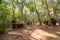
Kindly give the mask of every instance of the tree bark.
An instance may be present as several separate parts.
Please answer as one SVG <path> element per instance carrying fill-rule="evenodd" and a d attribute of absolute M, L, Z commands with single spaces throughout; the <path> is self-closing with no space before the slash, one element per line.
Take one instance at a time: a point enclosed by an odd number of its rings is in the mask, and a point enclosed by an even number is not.
<path fill-rule="evenodd" d="M 14 0 L 12 0 L 12 7 L 13 19 L 15 22 L 15 23 L 14 23 L 16 28 L 17 28 L 16 23 L 15 12 L 15 9 Z"/>
<path fill-rule="evenodd" d="M 35 2 L 35 0 L 34 0 L 35 10 L 37 14 L 40 26 L 41 25 L 42 25 L 39 13 L 37 10 Z"/>
<path fill-rule="evenodd" d="M 58 22 L 59 24 L 58 15 L 57 17 L 56 12 L 54 6 L 54 0 L 51 0 L 51 5 L 53 10 L 53 14 L 56 19 Z"/>
<path fill-rule="evenodd" d="M 14 4 L 14 0 L 12 0 L 12 8 L 13 16 L 13 20 L 15 20 L 15 11 L 14 13 L 15 8 Z"/>
<path fill-rule="evenodd" d="M 46 7 L 47 13 L 47 18 L 49 22 L 47 23 L 51 26 L 52 25 L 51 22 L 50 18 L 51 20 L 50 15 L 50 14 L 48 6 L 47 0 L 45 0 Z"/>

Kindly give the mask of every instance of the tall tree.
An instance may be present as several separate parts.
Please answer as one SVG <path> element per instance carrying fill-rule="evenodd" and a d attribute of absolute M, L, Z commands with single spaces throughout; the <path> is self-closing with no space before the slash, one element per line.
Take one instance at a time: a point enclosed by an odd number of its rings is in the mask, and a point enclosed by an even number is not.
<path fill-rule="evenodd" d="M 59 23 L 58 17 L 56 13 L 54 2 L 54 0 L 51 0 L 51 5 L 53 10 L 53 14 L 56 19 L 58 22 Z"/>
<path fill-rule="evenodd" d="M 40 26 L 41 25 L 42 25 L 39 13 L 37 9 L 35 1 L 37 0 L 34 0 L 35 10 L 37 14 Z"/>
<path fill-rule="evenodd" d="M 17 0 L 17 5 L 19 9 L 20 17 L 20 21 L 22 19 L 23 21 L 23 16 L 24 4 L 25 0 L 20 0 L 20 3 L 19 0 Z"/>
<path fill-rule="evenodd" d="M 12 7 L 13 19 L 15 22 L 12 24 L 15 24 L 15 28 L 18 28 L 16 26 L 16 22 L 15 13 L 15 9 L 14 0 L 12 0 Z"/>
<path fill-rule="evenodd" d="M 49 19 L 51 19 L 49 10 L 47 0 L 45 0 L 46 7 L 47 11 L 47 18 L 49 22 L 48 23 L 49 25 L 53 25 L 51 23 L 51 20 Z"/>
<path fill-rule="evenodd" d="M 15 10 L 14 12 L 15 9 L 14 0 L 12 0 L 12 8 L 13 16 L 13 20 L 17 20 L 15 18 Z"/>

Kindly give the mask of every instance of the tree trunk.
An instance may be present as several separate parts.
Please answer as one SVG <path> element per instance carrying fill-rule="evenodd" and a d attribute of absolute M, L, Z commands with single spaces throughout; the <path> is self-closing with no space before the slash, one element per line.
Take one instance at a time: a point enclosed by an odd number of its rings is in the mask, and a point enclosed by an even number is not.
<path fill-rule="evenodd" d="M 22 2 L 21 6 L 22 6 L 21 10 L 21 14 L 22 20 L 23 22 L 23 15 L 24 3 Z"/>
<path fill-rule="evenodd" d="M 12 6 L 13 18 L 15 21 L 15 11 L 14 13 L 15 8 L 14 4 L 14 0 L 12 0 Z"/>
<path fill-rule="evenodd" d="M 23 21 L 23 13 L 24 5 L 23 1 L 20 2 L 17 0 L 18 8 L 19 6 L 19 11 L 18 11 L 20 14 L 19 18 L 20 17 L 19 19 Z M 21 5 L 20 6 L 20 4 L 21 4 Z"/>
<path fill-rule="evenodd" d="M 16 29 L 17 27 L 16 26 L 16 22 L 15 13 L 14 9 L 15 11 L 14 0 L 12 0 L 12 7 L 13 19 L 15 22 L 15 24 L 14 22 Z"/>
<path fill-rule="evenodd" d="M 37 14 L 40 26 L 41 25 L 42 25 L 39 13 L 37 10 L 35 2 L 35 0 L 34 0 L 35 10 Z"/>
<path fill-rule="evenodd" d="M 50 14 L 48 6 L 47 0 L 45 0 L 46 7 L 47 11 L 47 18 L 49 22 L 48 23 L 49 25 L 53 25 L 51 23 L 50 17 Z"/>
<path fill-rule="evenodd" d="M 18 9 L 19 14 L 21 13 L 20 4 L 19 6 L 19 2 L 20 1 L 16 0 L 17 1 L 17 5 L 19 9 L 19 11 Z M 22 19 L 20 17 L 21 15 L 19 15 L 19 20 Z"/>
<path fill-rule="evenodd" d="M 53 10 L 53 14 L 56 19 L 58 22 L 59 24 L 58 15 L 57 17 L 56 12 L 54 6 L 54 0 L 51 0 L 51 5 Z"/>

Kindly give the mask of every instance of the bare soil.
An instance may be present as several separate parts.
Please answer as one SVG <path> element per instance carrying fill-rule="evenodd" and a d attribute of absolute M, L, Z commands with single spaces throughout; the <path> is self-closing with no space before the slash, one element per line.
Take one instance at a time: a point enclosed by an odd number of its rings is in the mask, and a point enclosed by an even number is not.
<path fill-rule="evenodd" d="M 27 26 L 27 27 L 15 30 L 12 30 L 7 33 L 9 34 L 1 35 L 0 36 L 0 40 L 60 40 L 60 26 L 49 26 L 51 27 L 46 26 L 42 26 L 30 25 L 32 26 Z"/>

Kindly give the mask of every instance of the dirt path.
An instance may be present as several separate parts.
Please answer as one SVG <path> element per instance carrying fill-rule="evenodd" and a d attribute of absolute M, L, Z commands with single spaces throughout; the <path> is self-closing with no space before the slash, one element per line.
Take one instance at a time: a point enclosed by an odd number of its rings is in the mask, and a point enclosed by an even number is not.
<path fill-rule="evenodd" d="M 53 27 L 41 26 L 33 26 L 25 28 L 24 28 L 12 31 L 8 32 L 8 34 L 4 36 L 2 34 L 0 38 L 2 40 L 60 40 L 60 26 Z M 2 37 L 4 38 L 1 38 Z"/>

